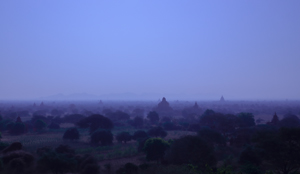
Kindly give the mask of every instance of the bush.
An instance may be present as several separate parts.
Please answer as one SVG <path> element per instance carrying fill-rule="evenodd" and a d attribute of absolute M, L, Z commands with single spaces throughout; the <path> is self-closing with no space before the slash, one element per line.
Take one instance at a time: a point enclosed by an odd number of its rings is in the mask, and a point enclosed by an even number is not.
<path fill-rule="evenodd" d="M 66 140 L 78 140 L 79 138 L 79 132 L 77 128 L 70 128 L 66 130 L 63 136 L 63 139 Z"/>
<path fill-rule="evenodd" d="M 122 142 L 126 143 L 126 142 L 131 140 L 132 138 L 132 136 L 128 133 L 130 132 L 122 132 L 118 134 L 117 133 L 116 138 L 118 142 Z"/>
<path fill-rule="evenodd" d="M 101 145 L 111 145 L 113 140 L 113 134 L 110 132 L 112 131 L 100 129 L 92 133 L 91 138 L 91 143 L 94 144 L 99 144 L 97 143 L 101 142 Z"/>

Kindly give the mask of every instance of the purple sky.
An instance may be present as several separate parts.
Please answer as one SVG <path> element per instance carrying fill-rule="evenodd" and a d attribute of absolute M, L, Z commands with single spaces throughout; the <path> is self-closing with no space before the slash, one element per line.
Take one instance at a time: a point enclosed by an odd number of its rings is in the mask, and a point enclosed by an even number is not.
<path fill-rule="evenodd" d="M 0 0 L 0 99 L 31 99 L 61 93 L 65 94 L 84 93 L 99 95 L 114 93 L 156 94 L 179 99 L 219 99 L 222 94 L 227 100 L 246 99 L 300 99 L 300 0 L 285 1 L 279 0 L 251 0 L 207 1 L 192 0 L 184 1 L 180 0 L 122 1 L 98 1 L 56 0 L 46 1 L 30 0 L 22 1 Z"/>

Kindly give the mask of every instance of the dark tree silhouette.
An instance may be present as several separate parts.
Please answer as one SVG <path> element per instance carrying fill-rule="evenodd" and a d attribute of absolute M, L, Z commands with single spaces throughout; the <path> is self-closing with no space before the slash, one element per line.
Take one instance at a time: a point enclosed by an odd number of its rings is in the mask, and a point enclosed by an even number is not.
<path fill-rule="evenodd" d="M 116 135 L 116 138 L 118 142 L 122 142 L 126 143 L 126 142 L 131 140 L 132 138 L 132 136 L 128 133 L 130 132 L 123 132 L 125 131 L 121 132 L 120 133 Z"/>
<path fill-rule="evenodd" d="M 279 126 L 282 127 L 293 128 L 300 127 L 300 122 L 299 118 L 295 115 L 291 114 L 286 114 L 283 119 L 279 121 Z"/>
<path fill-rule="evenodd" d="M 242 127 L 248 127 L 255 126 L 255 121 L 254 117 L 252 113 L 240 113 L 236 116 L 239 118 L 239 126 Z"/>
<path fill-rule="evenodd" d="M 34 126 L 36 129 L 36 130 L 40 131 L 44 129 L 47 125 L 43 120 L 39 119 L 37 119 L 34 124 Z"/>
<path fill-rule="evenodd" d="M 153 125 L 154 124 L 158 123 L 159 119 L 159 116 L 157 112 L 153 111 L 152 111 L 148 113 L 147 117 L 150 121 Z"/>
<path fill-rule="evenodd" d="M 134 133 L 132 138 L 135 140 L 140 140 L 148 137 L 148 135 L 145 131 L 141 130 L 139 130 Z"/>
<path fill-rule="evenodd" d="M 214 150 L 212 146 L 210 146 L 203 140 L 200 138 L 201 137 L 188 135 L 179 139 L 175 140 L 172 144 L 170 149 L 166 152 L 166 159 L 169 163 L 177 165 L 186 164 L 192 164 L 197 166 L 201 169 L 205 169 L 207 164 L 208 165 L 212 167 L 216 165 L 216 160 L 214 154 Z"/>
<path fill-rule="evenodd" d="M 48 125 L 48 128 L 51 129 L 59 129 L 60 127 L 60 125 L 54 122 L 50 122 L 52 123 Z"/>
<path fill-rule="evenodd" d="M 10 130 L 10 133 L 13 135 L 20 135 L 24 133 L 25 133 L 26 128 L 25 130 L 25 124 L 20 122 L 16 122 L 18 123 L 13 124 Z"/>
<path fill-rule="evenodd" d="M 68 115 L 62 118 L 62 121 L 66 123 L 76 123 L 82 119 L 86 118 L 85 117 L 84 115 L 80 114 L 70 114 L 72 115 Z"/>
<path fill-rule="evenodd" d="M 70 128 L 66 130 L 63 136 L 63 139 L 68 140 L 78 140 L 79 138 L 79 132 L 77 128 Z"/>
<path fill-rule="evenodd" d="M 260 157 L 254 149 L 254 147 L 248 146 L 241 152 L 241 153 L 239 157 L 239 161 L 238 162 L 243 165 L 248 164 L 250 164 L 258 166 L 261 164 L 261 159 Z"/>
<path fill-rule="evenodd" d="M 136 128 L 142 128 L 144 123 L 144 119 L 141 117 L 135 117 L 132 122 L 131 125 L 135 127 Z"/>
<path fill-rule="evenodd" d="M 261 154 L 264 160 L 265 160 L 273 166 L 273 169 L 284 174 L 292 173 L 299 170 L 300 168 L 300 128 L 280 128 L 279 132 L 275 131 L 263 131 L 257 132 L 254 136 L 253 141 L 257 143 L 257 147 L 263 150 Z"/>
<path fill-rule="evenodd" d="M 100 141 L 101 143 L 101 145 L 111 145 L 113 140 L 113 134 L 110 132 L 112 131 L 100 129 L 95 131 L 94 131 L 91 136 L 91 143 L 97 145 Z"/>
<path fill-rule="evenodd" d="M 202 128 L 198 131 L 198 136 L 202 138 L 204 140 L 210 144 L 212 144 L 225 145 L 226 141 L 226 140 L 222 135 L 222 134 L 216 131 L 206 127 Z"/>
<path fill-rule="evenodd" d="M 160 138 L 150 138 L 145 142 L 143 150 L 146 152 L 146 158 L 149 160 L 156 160 L 158 164 L 161 160 L 162 160 L 165 154 L 165 152 L 169 147 L 169 143 L 166 141 Z"/>
<path fill-rule="evenodd" d="M 162 127 L 158 126 L 160 127 L 155 127 L 148 130 L 148 135 L 152 137 L 161 137 L 163 138 L 167 136 L 167 133 Z"/>
<path fill-rule="evenodd" d="M 76 125 L 80 127 L 81 128 L 90 128 L 90 134 L 91 134 L 96 130 L 100 128 L 101 129 L 109 129 L 109 130 L 113 128 L 113 124 L 111 120 L 108 118 L 98 114 L 93 114 L 95 115 L 92 115 L 80 120 Z"/>

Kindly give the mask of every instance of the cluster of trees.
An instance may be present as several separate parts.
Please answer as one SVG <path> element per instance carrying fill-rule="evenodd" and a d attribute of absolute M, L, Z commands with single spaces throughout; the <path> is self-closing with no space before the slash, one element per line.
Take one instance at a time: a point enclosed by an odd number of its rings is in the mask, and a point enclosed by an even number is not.
<path fill-rule="evenodd" d="M 11 144 L 6 146 L 2 151 L 2 155 L 0 157 L 0 172 L 14 174 L 18 174 L 22 173 L 26 174 L 35 173 L 46 173 L 51 172 L 57 174 L 61 174 L 70 172 L 74 172 L 82 174 L 98 174 L 100 171 L 100 166 L 99 166 L 96 158 L 90 155 L 76 155 L 74 149 L 67 145 L 60 145 L 53 149 L 49 147 L 43 147 L 37 149 L 35 154 L 30 153 L 22 150 L 22 144 L 17 142 Z"/>

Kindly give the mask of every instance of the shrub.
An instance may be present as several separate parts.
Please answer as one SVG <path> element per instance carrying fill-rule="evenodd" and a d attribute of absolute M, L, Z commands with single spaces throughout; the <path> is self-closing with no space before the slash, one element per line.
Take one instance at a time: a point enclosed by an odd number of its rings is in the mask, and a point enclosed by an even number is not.
<path fill-rule="evenodd" d="M 93 114 L 95 115 L 92 115 L 80 120 L 80 121 L 75 124 L 81 128 L 90 128 L 90 134 L 91 134 L 98 129 L 107 129 L 109 130 L 113 128 L 113 124 L 111 120 L 108 118 L 98 114 Z"/>
<path fill-rule="evenodd" d="M 77 128 L 70 128 L 66 130 L 63 136 L 63 139 L 66 140 L 78 140 L 79 138 L 79 132 Z"/>

